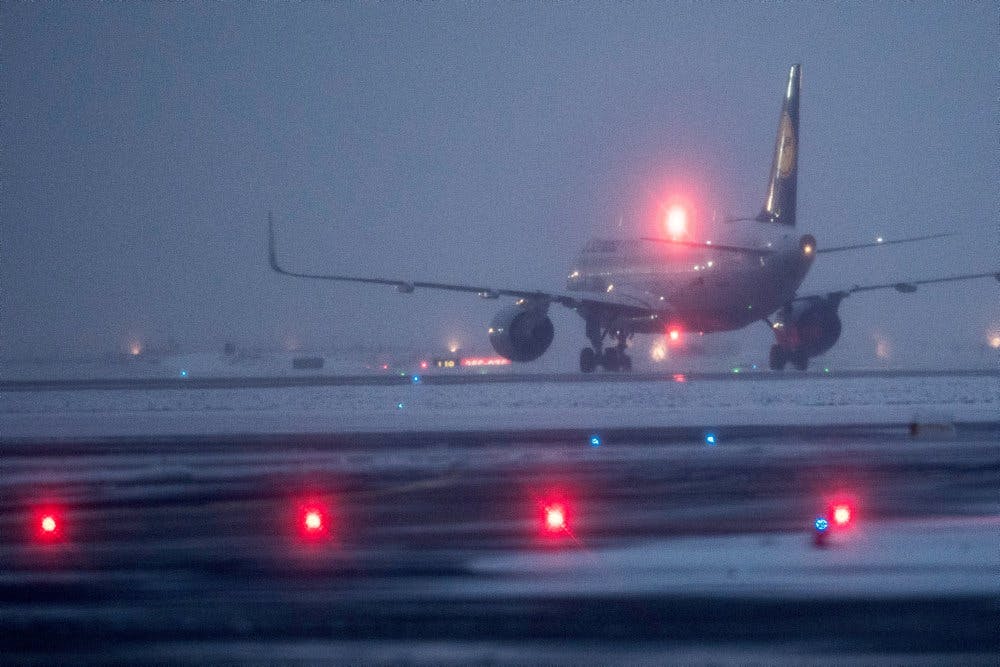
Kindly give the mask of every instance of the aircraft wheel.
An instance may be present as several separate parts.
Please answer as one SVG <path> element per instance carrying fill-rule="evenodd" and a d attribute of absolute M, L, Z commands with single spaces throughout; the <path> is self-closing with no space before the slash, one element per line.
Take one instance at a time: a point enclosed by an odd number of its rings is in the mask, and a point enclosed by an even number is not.
<path fill-rule="evenodd" d="M 808 357 L 804 350 L 796 350 L 790 356 L 790 360 L 795 369 L 801 371 L 806 371 L 808 367 Z"/>
<path fill-rule="evenodd" d="M 778 371 L 783 370 L 788 360 L 785 349 L 776 344 L 770 348 L 769 363 L 771 370 Z"/>
<path fill-rule="evenodd" d="M 593 372 L 597 364 L 597 360 L 595 352 L 592 348 L 586 347 L 581 350 L 579 360 L 580 371 L 584 373 L 589 373 Z"/>
<path fill-rule="evenodd" d="M 630 356 L 623 353 L 620 355 L 621 359 L 621 370 L 626 371 L 632 371 L 632 360 Z"/>
<path fill-rule="evenodd" d="M 615 372 L 620 369 L 620 362 L 617 350 L 613 348 L 609 348 L 604 352 L 602 364 L 606 371 Z"/>

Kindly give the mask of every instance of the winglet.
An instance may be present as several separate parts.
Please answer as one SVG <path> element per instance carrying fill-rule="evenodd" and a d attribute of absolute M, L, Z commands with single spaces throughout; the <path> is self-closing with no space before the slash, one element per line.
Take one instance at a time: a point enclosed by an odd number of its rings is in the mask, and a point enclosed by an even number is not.
<path fill-rule="evenodd" d="M 763 222 L 775 222 L 791 226 L 795 226 L 798 151 L 799 145 L 799 102 L 801 82 L 801 65 L 797 64 L 791 66 L 781 110 L 767 192 L 763 208 L 755 220 Z"/>

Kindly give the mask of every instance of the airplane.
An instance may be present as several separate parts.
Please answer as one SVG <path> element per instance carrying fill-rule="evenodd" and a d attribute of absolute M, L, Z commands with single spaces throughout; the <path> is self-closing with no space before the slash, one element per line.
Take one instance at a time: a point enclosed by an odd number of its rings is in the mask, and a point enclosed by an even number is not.
<path fill-rule="evenodd" d="M 839 338 L 842 326 L 838 308 L 843 299 L 858 292 L 888 289 L 911 294 L 920 285 L 993 277 L 1000 282 L 1000 268 L 995 271 L 853 286 L 824 293 L 801 295 L 797 292 L 817 255 L 927 240 L 949 235 L 938 234 L 822 248 L 813 235 L 796 233 L 796 213 L 801 65 L 791 65 L 784 93 L 765 200 L 759 215 L 730 221 L 726 242 L 684 239 L 686 211 L 672 208 L 667 215 L 667 237 L 593 238 L 584 245 L 562 293 L 374 277 L 305 273 L 284 269 L 278 262 L 273 218 L 269 213 L 269 259 L 272 270 L 291 277 L 392 286 L 401 294 L 427 289 L 472 293 L 486 299 L 513 298 L 514 303 L 501 309 L 489 324 L 488 337 L 497 353 L 514 362 L 531 362 L 542 356 L 554 340 L 554 327 L 547 313 L 552 303 L 567 307 L 582 316 L 589 345 L 580 351 L 579 370 L 587 374 L 599 367 L 611 372 L 631 370 L 632 363 L 626 349 L 635 334 L 666 334 L 674 340 L 682 332 L 708 333 L 741 329 L 761 321 L 773 331 L 774 341 L 769 353 L 769 368 L 779 372 L 788 364 L 801 371 L 807 370 L 809 360 L 829 350 Z"/>

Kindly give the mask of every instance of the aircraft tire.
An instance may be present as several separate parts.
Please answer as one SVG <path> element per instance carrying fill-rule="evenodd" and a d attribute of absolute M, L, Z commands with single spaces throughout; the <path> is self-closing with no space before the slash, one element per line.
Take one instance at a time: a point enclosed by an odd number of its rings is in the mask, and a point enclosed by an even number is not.
<path fill-rule="evenodd" d="M 621 370 L 627 372 L 632 370 L 632 361 L 631 357 L 626 354 L 622 353 L 621 356 Z"/>
<path fill-rule="evenodd" d="M 605 352 L 603 356 L 602 364 L 605 370 L 612 372 L 617 372 L 620 368 L 620 362 L 617 350 L 613 348 L 609 348 Z"/>
<path fill-rule="evenodd" d="M 580 371 L 584 373 L 590 373 L 594 371 L 597 364 L 597 360 L 595 352 L 592 348 L 586 347 L 581 350 L 579 360 Z"/>
<path fill-rule="evenodd" d="M 771 346 L 769 357 L 769 365 L 772 371 L 782 371 L 788 361 L 786 352 L 784 348 L 776 344 Z"/>
<path fill-rule="evenodd" d="M 804 350 L 796 350 L 791 353 L 790 360 L 794 368 L 799 371 L 806 371 L 808 367 L 808 356 Z"/>

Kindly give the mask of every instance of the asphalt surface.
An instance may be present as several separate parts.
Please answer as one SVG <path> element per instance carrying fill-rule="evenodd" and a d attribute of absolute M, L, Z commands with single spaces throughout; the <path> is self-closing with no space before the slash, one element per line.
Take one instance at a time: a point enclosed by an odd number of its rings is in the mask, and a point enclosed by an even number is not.
<path fill-rule="evenodd" d="M 870 663 L 874 661 L 994 663 L 1000 648 L 1000 599 L 992 590 L 841 597 L 824 592 L 821 580 L 815 596 L 780 597 L 691 590 L 591 594 L 584 589 L 515 596 L 497 594 L 509 585 L 546 576 L 544 572 L 486 573 L 472 564 L 518 554 L 576 554 L 689 536 L 801 534 L 802 545 L 810 545 L 812 519 L 834 491 L 857 501 L 859 521 L 887 523 L 922 517 L 1000 516 L 1000 424 L 961 424 L 914 433 L 904 426 L 764 427 L 720 434 L 714 447 L 693 430 L 617 429 L 595 447 L 578 432 L 447 433 L 31 442 L 3 443 L 0 506 L 0 649 L 7 663 L 303 662 L 425 664 L 514 663 L 574 664 L 692 662 Z M 548 530 L 545 511 L 557 503 L 565 509 L 566 527 Z M 309 510 L 319 511 L 321 527 L 312 533 L 304 526 Z M 45 512 L 58 520 L 52 535 L 39 527 Z"/>

